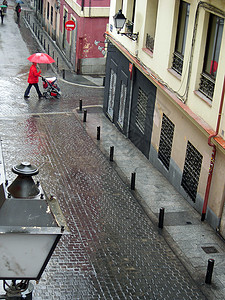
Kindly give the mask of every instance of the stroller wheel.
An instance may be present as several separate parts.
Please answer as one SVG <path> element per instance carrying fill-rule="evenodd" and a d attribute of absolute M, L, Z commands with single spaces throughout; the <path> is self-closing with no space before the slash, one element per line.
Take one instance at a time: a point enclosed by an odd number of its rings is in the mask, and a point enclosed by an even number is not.
<path fill-rule="evenodd" d="M 44 92 L 43 95 L 46 99 L 50 98 L 50 94 L 48 92 Z"/>

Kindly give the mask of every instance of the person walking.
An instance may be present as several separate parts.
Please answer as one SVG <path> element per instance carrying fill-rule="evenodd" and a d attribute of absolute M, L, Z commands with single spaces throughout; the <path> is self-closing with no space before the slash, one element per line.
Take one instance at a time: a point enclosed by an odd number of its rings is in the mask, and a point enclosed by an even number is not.
<path fill-rule="evenodd" d="M 24 94 L 24 98 L 29 98 L 29 95 L 31 87 L 34 86 L 38 94 L 40 100 L 43 97 L 41 92 L 40 91 L 38 84 L 39 78 L 41 75 L 41 69 L 38 73 L 36 66 L 37 66 L 37 63 L 33 62 L 31 67 L 30 68 L 28 78 L 28 82 L 29 84 Z"/>
<path fill-rule="evenodd" d="M 1 24 L 3 24 L 3 21 L 5 13 L 4 12 L 2 7 L 0 10 Z"/>
<path fill-rule="evenodd" d="M 18 2 L 15 8 L 15 9 L 17 16 L 17 24 L 20 25 L 20 19 L 21 7 L 19 3 Z"/>
<path fill-rule="evenodd" d="M 8 4 L 7 0 L 4 0 L 2 4 L 6 6 L 6 7 L 3 8 L 3 11 L 6 15 L 7 11 Z"/>

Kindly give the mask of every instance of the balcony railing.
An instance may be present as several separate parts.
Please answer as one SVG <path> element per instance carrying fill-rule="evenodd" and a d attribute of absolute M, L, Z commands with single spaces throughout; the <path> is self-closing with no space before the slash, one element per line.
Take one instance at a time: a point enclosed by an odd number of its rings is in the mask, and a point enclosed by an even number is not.
<path fill-rule="evenodd" d="M 154 38 L 148 34 L 146 36 L 146 48 L 153 52 L 154 46 Z"/>
<path fill-rule="evenodd" d="M 183 56 L 176 52 L 174 52 L 173 55 L 172 69 L 174 69 L 178 74 L 182 75 L 183 63 Z"/>
<path fill-rule="evenodd" d="M 215 80 L 211 77 L 205 73 L 202 73 L 201 75 L 200 82 L 199 91 L 211 100 L 213 99 L 214 90 L 215 84 Z"/>

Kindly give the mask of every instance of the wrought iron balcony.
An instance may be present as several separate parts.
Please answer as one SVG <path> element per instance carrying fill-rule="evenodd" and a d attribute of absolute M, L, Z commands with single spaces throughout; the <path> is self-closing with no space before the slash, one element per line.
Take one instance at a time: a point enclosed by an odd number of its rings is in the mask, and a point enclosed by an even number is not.
<path fill-rule="evenodd" d="M 178 53 L 179 52 L 174 52 L 173 55 L 172 69 L 174 69 L 178 74 L 182 75 L 183 63 L 183 56 Z"/>
<path fill-rule="evenodd" d="M 148 34 L 146 36 L 146 48 L 153 52 L 154 46 L 154 38 Z"/>
<path fill-rule="evenodd" d="M 211 100 L 213 99 L 214 90 L 215 84 L 215 80 L 211 77 L 205 73 L 202 73 L 201 75 L 200 82 L 199 91 Z"/>

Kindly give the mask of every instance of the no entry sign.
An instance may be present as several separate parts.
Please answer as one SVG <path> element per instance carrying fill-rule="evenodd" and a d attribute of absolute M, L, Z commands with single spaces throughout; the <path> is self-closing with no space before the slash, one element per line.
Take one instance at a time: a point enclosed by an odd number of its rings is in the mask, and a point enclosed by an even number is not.
<path fill-rule="evenodd" d="M 75 25 L 76 26 L 74 21 L 72 20 L 68 20 L 65 24 L 65 29 L 69 31 L 71 31 L 75 29 Z"/>

